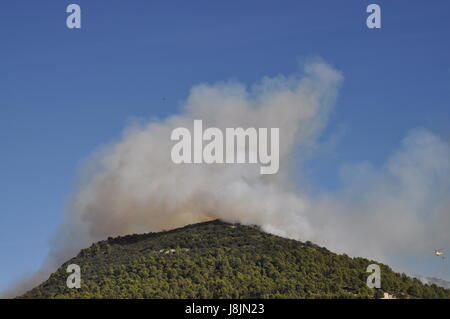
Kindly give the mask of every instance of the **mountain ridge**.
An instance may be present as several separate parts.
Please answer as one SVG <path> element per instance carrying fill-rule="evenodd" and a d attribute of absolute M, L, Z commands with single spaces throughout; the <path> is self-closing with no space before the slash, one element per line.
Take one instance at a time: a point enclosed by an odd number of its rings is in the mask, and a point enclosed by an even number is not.
<path fill-rule="evenodd" d="M 302 242 L 262 232 L 257 226 L 247 226 L 214 220 L 162 232 L 121 236 L 94 243 L 91 247 L 82 249 L 77 256 L 67 261 L 43 283 L 18 298 L 293 298 L 380 298 L 386 293 L 397 298 L 450 298 L 450 291 L 434 284 L 428 285 L 417 279 L 392 271 L 389 266 L 360 257 L 352 258 L 344 254 L 339 255 L 310 242 Z M 381 289 L 367 288 L 366 281 L 370 274 L 366 272 L 367 265 L 377 263 L 381 269 Z M 70 289 L 65 285 L 69 275 L 66 271 L 68 264 L 78 264 L 81 270 L 81 288 Z"/>

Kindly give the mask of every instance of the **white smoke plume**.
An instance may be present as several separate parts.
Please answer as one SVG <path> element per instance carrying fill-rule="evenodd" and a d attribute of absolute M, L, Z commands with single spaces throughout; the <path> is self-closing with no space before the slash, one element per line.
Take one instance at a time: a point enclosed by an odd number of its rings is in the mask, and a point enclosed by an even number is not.
<path fill-rule="evenodd" d="M 409 134 L 401 147 L 380 170 L 367 163 L 345 167 L 342 172 L 345 182 L 342 190 L 332 194 L 325 193 L 313 197 L 301 188 L 302 182 L 291 178 L 292 166 L 300 167 L 303 163 L 297 155 L 309 152 L 315 148 L 318 138 L 325 127 L 343 77 L 340 73 L 323 62 L 307 64 L 302 74 L 265 78 L 250 88 L 236 82 L 227 82 L 214 85 L 198 85 L 193 88 L 180 113 L 163 120 L 128 128 L 120 141 L 100 151 L 89 161 L 78 190 L 73 196 L 63 222 L 51 240 L 51 252 L 44 268 L 48 273 L 92 243 L 113 236 L 162 230 L 213 219 L 259 225 L 266 231 L 291 238 L 314 241 L 338 252 L 375 258 L 386 262 L 393 256 L 410 256 L 427 253 L 434 247 L 450 246 L 450 146 L 427 131 L 415 131 Z M 170 140 L 171 131 L 177 127 L 192 127 L 194 119 L 202 119 L 204 127 L 257 127 L 280 127 L 280 172 L 276 175 L 259 175 L 259 164 L 173 164 L 170 157 L 171 149 L 175 142 Z M 7 292 L 9 296 L 21 293 L 36 284 L 36 279 Z"/>
<path fill-rule="evenodd" d="M 249 90 L 243 85 L 235 82 L 212 85 L 200 85 L 193 88 L 180 114 L 171 117 L 161 122 L 152 122 L 144 126 L 128 128 L 121 141 L 100 153 L 90 164 L 91 169 L 80 189 L 74 196 L 65 221 L 56 234 L 52 252 L 58 264 L 76 253 L 80 248 L 107 237 L 112 236 L 163 230 L 212 219 L 220 218 L 227 221 L 270 226 L 273 230 L 310 236 L 311 228 L 305 219 L 304 202 L 292 189 L 288 182 L 287 166 L 280 169 L 278 176 L 261 176 L 257 165 L 245 164 L 217 164 L 212 166 L 197 164 L 173 164 L 170 155 L 174 142 L 170 140 L 171 131 L 177 127 L 193 127 L 193 119 L 202 119 L 204 127 L 217 127 L 223 130 L 227 127 L 280 127 L 280 161 L 287 163 L 289 156 L 296 146 L 306 146 L 314 142 L 325 123 L 342 76 L 324 64 L 316 63 L 307 66 L 304 77 L 299 76 L 266 78 Z"/>
<path fill-rule="evenodd" d="M 445 249 L 450 247 L 450 145 L 426 130 L 418 129 L 408 133 L 401 146 L 388 160 L 384 166 L 378 169 L 367 163 L 344 167 L 341 173 L 344 184 L 340 192 L 321 196 L 315 199 L 312 205 L 314 213 L 309 220 L 314 226 L 316 239 L 333 250 L 385 260 L 394 261 L 395 257 L 408 258 L 427 258 L 432 255 L 433 249 Z"/>

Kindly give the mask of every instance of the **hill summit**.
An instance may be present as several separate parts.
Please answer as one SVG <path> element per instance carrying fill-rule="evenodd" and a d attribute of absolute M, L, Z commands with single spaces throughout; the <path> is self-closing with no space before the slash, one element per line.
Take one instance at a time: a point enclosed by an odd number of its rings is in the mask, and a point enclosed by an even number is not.
<path fill-rule="evenodd" d="M 225 223 L 217 220 L 187 226 L 169 231 L 119 237 L 98 242 L 83 250 L 74 258 L 66 262 L 43 283 L 19 298 L 379 298 L 387 293 L 397 298 L 450 298 L 450 291 L 434 284 L 427 285 L 418 280 L 392 271 L 388 266 L 362 258 L 353 258 L 333 253 L 310 242 L 300 242 L 265 233 L 255 227 Z M 371 289 L 367 287 L 367 265 L 377 263 L 381 268 L 381 289 Z M 81 270 L 81 288 L 69 289 L 65 283 L 69 275 L 66 271 L 68 264 L 78 264 Z"/>

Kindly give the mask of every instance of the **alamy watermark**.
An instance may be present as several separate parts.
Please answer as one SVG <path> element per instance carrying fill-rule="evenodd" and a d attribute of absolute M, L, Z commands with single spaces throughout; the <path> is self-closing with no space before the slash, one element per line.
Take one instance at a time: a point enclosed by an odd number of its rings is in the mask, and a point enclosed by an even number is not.
<path fill-rule="evenodd" d="M 193 133 L 187 128 L 183 127 L 175 128 L 171 134 L 171 141 L 178 141 L 173 147 L 171 153 L 172 161 L 176 164 L 188 163 L 189 164 L 242 164 L 246 163 L 251 164 L 261 163 L 260 174 L 276 174 L 279 169 L 279 128 L 226 128 L 224 133 L 221 129 L 214 127 L 209 127 L 203 131 L 203 124 L 202 120 L 194 120 Z"/>
<path fill-rule="evenodd" d="M 66 12 L 71 14 L 66 18 L 66 24 L 67 28 L 72 29 L 81 29 L 81 9 L 79 5 L 77 4 L 71 4 L 67 6 L 66 11 Z"/>
<path fill-rule="evenodd" d="M 66 13 L 70 13 L 69 14 L 66 19 L 66 24 L 67 28 L 72 29 L 81 29 L 81 7 L 77 4 L 69 4 L 66 9 Z M 369 29 L 381 29 L 381 7 L 377 4 L 371 4 L 366 7 L 366 12 L 371 14 L 366 18 L 366 24 Z"/>
<path fill-rule="evenodd" d="M 381 270 L 379 265 L 375 264 L 371 264 L 367 267 L 366 272 L 372 273 L 368 276 L 366 283 L 369 288 L 374 288 L 378 289 L 381 288 Z"/>
<path fill-rule="evenodd" d="M 71 273 L 68 277 L 66 281 L 66 284 L 69 289 L 78 288 L 76 289 L 81 288 L 81 270 L 79 265 L 73 264 L 69 264 L 66 270 L 67 273 Z"/>
<path fill-rule="evenodd" d="M 367 7 L 366 12 L 371 14 L 367 17 L 366 24 L 369 29 L 380 29 L 381 27 L 381 7 L 377 4 L 371 4 Z"/>

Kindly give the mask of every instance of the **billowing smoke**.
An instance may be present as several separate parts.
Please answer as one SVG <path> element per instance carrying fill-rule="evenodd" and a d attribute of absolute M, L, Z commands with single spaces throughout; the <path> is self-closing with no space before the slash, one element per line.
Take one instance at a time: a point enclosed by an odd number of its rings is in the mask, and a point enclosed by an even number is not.
<path fill-rule="evenodd" d="M 171 159 L 171 150 L 175 142 L 170 139 L 172 130 L 177 127 L 192 128 L 194 119 L 202 119 L 204 127 L 217 127 L 223 130 L 228 127 L 253 127 L 280 128 L 280 161 L 286 164 L 296 147 L 310 147 L 324 126 L 342 76 L 325 64 L 315 63 L 306 67 L 304 76 L 265 78 L 249 90 L 242 84 L 233 82 L 214 85 L 200 85 L 193 88 L 180 114 L 161 121 L 128 128 L 121 141 L 96 155 L 90 162 L 81 187 L 74 196 L 65 220 L 54 237 L 52 248 L 52 258 L 59 264 L 90 243 L 112 236 L 163 230 L 217 218 L 232 222 L 263 225 L 274 231 L 305 237 L 312 236 L 312 230 L 306 218 L 305 203 L 289 183 L 288 165 L 283 166 L 277 175 L 260 175 L 259 165 L 247 164 L 217 164 L 213 165 L 193 164 L 174 164 Z"/>
<path fill-rule="evenodd" d="M 309 154 L 317 148 L 317 141 L 326 124 L 343 77 L 339 72 L 322 62 L 307 64 L 303 73 L 287 77 L 264 78 L 250 89 L 237 82 L 227 82 L 214 85 L 200 85 L 193 88 L 180 113 L 164 120 L 129 127 L 118 142 L 98 152 L 89 160 L 83 173 L 79 189 L 73 196 L 63 222 L 51 240 L 51 252 L 44 268 L 49 272 L 93 242 L 112 236 L 165 230 L 189 224 L 219 218 L 225 221 L 259 225 L 266 231 L 291 238 L 312 241 L 339 252 L 376 258 L 388 262 L 392 256 L 416 256 L 450 243 L 450 146 L 427 131 L 414 131 L 407 136 L 401 147 L 381 169 L 374 168 L 368 163 L 343 167 L 342 172 L 344 186 L 340 191 L 312 196 L 302 189 L 302 179 L 293 178 L 292 169 L 302 167 L 305 157 L 300 154 Z M 259 164 L 174 164 L 170 157 L 172 146 L 176 143 L 170 140 L 171 131 L 177 127 L 192 127 L 194 119 L 202 119 L 204 127 L 217 127 L 224 130 L 228 127 L 280 127 L 280 172 L 275 175 L 260 175 Z M 35 280 L 8 293 L 11 295 L 20 293 L 36 284 Z"/>
<path fill-rule="evenodd" d="M 405 258 L 419 258 L 426 259 L 432 256 L 433 249 L 445 249 L 450 247 L 450 233 L 448 232 L 450 224 L 450 145 L 426 130 L 418 129 L 408 133 L 401 146 L 388 160 L 384 166 L 378 169 L 367 163 L 345 166 L 341 172 L 344 183 L 342 190 L 334 194 L 327 194 L 315 199 L 312 204 L 314 213 L 308 220 L 314 225 L 316 240 L 336 251 L 371 257 L 396 263 L 396 257 Z"/>

